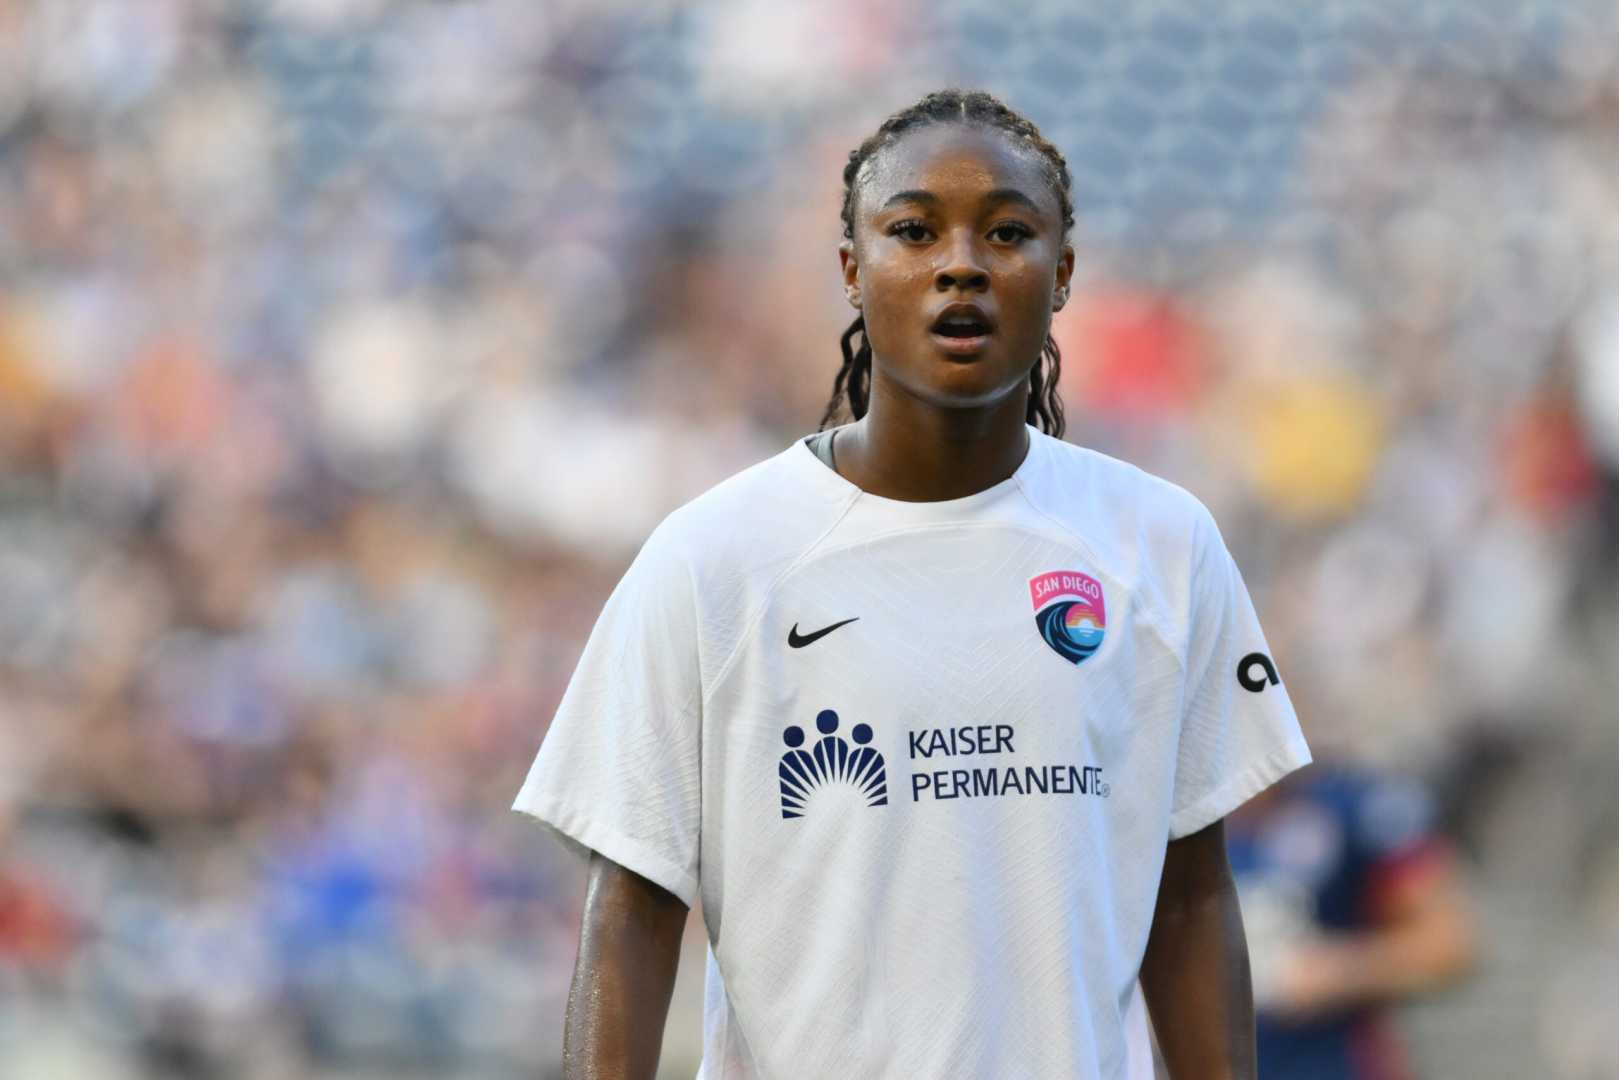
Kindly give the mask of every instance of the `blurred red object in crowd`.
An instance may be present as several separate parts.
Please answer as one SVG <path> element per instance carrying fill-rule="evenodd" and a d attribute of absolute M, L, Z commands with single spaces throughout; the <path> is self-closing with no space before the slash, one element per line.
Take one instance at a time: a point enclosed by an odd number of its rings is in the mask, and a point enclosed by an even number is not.
<path fill-rule="evenodd" d="M 0 865 L 0 964 L 45 972 L 53 970 L 65 962 L 75 942 L 74 922 L 68 912 L 60 905 L 52 892 L 17 867 Z"/>
<path fill-rule="evenodd" d="M 1203 386 L 1204 357 L 1199 328 L 1171 297 L 1160 293 L 1123 287 L 1080 293 L 1066 316 L 1055 321 L 1053 330 L 1065 359 L 1062 381 L 1065 396 L 1088 412 L 1119 419 L 1162 420 L 1184 415 L 1196 401 Z"/>

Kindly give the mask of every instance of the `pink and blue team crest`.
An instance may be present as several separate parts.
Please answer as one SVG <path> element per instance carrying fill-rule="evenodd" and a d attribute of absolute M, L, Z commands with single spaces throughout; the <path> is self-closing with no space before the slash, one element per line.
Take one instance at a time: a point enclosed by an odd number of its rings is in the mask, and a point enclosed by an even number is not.
<path fill-rule="evenodd" d="M 1077 571 L 1063 570 L 1040 574 L 1030 579 L 1029 585 L 1037 626 L 1044 641 L 1059 655 L 1077 665 L 1092 655 L 1102 644 L 1106 626 L 1105 607 L 1102 587 L 1095 578 Z"/>

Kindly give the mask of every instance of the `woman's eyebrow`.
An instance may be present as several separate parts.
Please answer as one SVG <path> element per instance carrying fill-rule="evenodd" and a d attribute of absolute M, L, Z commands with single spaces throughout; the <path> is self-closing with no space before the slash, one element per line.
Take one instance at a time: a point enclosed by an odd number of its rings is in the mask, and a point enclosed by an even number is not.
<path fill-rule="evenodd" d="M 888 198 L 883 205 L 883 210 L 900 203 L 918 203 L 930 205 L 936 205 L 940 201 L 938 196 L 929 191 L 920 189 L 911 189 L 898 192 Z"/>
<path fill-rule="evenodd" d="M 985 205 L 996 205 L 1004 203 L 1013 203 L 1021 205 L 1034 212 L 1038 213 L 1041 209 L 1037 203 L 1022 191 L 1014 188 L 999 188 L 991 191 L 984 198 Z"/>
<path fill-rule="evenodd" d="M 1017 204 L 1037 213 L 1042 209 L 1033 199 L 1019 189 L 1013 188 L 996 188 L 985 194 L 982 200 L 983 205 L 990 206 L 1008 203 Z M 885 200 L 882 209 L 887 209 L 897 204 L 908 203 L 928 205 L 937 205 L 941 200 L 935 193 L 922 189 L 909 189 L 897 192 Z"/>

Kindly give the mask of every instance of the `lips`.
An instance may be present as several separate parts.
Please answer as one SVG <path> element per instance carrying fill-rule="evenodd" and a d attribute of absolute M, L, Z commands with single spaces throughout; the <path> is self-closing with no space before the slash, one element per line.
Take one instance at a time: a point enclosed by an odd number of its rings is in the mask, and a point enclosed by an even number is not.
<path fill-rule="evenodd" d="M 932 333 L 953 337 L 965 337 L 985 336 L 994 332 L 995 326 L 993 318 L 978 305 L 965 302 L 958 302 L 946 306 L 937 314 L 931 326 Z"/>
<path fill-rule="evenodd" d="M 930 332 L 936 343 L 947 352 L 960 355 L 969 355 L 981 351 L 988 343 L 996 328 L 995 319 L 976 303 L 958 302 L 946 306 L 937 313 L 930 327 Z"/>

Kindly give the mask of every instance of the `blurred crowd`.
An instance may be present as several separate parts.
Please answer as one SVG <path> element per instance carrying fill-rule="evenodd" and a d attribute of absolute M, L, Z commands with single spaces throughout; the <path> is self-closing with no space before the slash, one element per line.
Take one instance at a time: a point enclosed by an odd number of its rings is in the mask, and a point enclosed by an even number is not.
<path fill-rule="evenodd" d="M 1612 1005 L 1619 995 L 1619 224 L 1619 30 L 1595 3 L 1231 3 L 1216 24 L 1191 0 L 1131 6 L 865 3 L 318 0 L 0 0 L 0 1076 L 548 1075 L 556 1066 L 580 900 L 580 867 L 509 807 L 604 596 L 661 514 L 814 427 L 828 396 L 846 311 L 835 271 L 841 162 L 881 117 L 941 83 L 984 85 L 1039 121 L 1075 168 L 1081 289 L 1058 323 L 1070 438 L 1170 476 L 1210 504 L 1243 568 L 1316 752 L 1406 771 L 1434 787 L 1513 974 L 1429 1032 L 1426 1058 L 1495 1062 L 1435 1074 L 1619 1077 Z"/>

